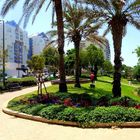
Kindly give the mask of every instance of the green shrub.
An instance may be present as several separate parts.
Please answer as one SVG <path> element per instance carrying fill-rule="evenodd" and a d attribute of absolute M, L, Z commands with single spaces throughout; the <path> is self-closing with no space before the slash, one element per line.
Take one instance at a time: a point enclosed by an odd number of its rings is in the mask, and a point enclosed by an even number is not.
<path fill-rule="evenodd" d="M 0 94 L 4 89 L 4 88 L 2 84 L 0 82 Z"/>
<path fill-rule="evenodd" d="M 90 75 L 89 77 L 90 73 L 86 74 L 83 74 L 79 77 L 82 78 L 86 78 L 90 79 Z"/>
<path fill-rule="evenodd" d="M 33 104 L 35 105 L 27 106 L 26 107 L 21 109 L 22 112 L 25 113 L 34 115 L 38 115 L 38 112 L 45 107 L 46 107 L 46 105 L 40 104 Z"/>
<path fill-rule="evenodd" d="M 125 96 L 123 97 L 113 98 L 109 101 L 109 105 L 112 106 L 113 105 L 117 105 L 129 107 L 134 107 L 135 105 L 140 104 L 140 102 L 134 100 L 129 97 Z"/>
<path fill-rule="evenodd" d="M 36 78 L 34 77 L 23 77 L 25 78 L 21 78 L 21 85 L 24 86 L 31 86 L 36 85 Z"/>
<path fill-rule="evenodd" d="M 9 108 L 15 111 L 22 112 L 22 108 L 23 109 L 31 106 L 24 104 L 18 104 L 20 105 L 9 107 Z"/>
<path fill-rule="evenodd" d="M 62 111 L 62 109 L 63 111 L 65 107 L 62 105 L 52 105 L 48 106 L 42 109 L 38 114 L 43 117 L 49 119 L 57 119 L 57 116 L 58 112 Z"/>
<path fill-rule="evenodd" d="M 7 81 L 7 85 L 10 83 L 18 83 L 22 86 L 24 87 L 27 86 L 31 86 L 36 85 L 36 78 L 34 77 L 24 77 L 22 78 L 9 78 Z"/>
<path fill-rule="evenodd" d="M 104 123 L 109 122 L 127 122 L 136 121 L 140 121 L 140 110 L 138 110 L 134 108 L 128 108 L 116 106 L 112 106 L 114 107 L 97 107 L 89 113 L 88 119 L 89 119 L 88 121 L 96 122 L 100 122 Z"/>
<path fill-rule="evenodd" d="M 18 100 L 12 100 L 14 101 L 10 101 L 8 104 L 8 108 L 14 107 L 20 105 L 22 103 Z"/>
<path fill-rule="evenodd" d="M 88 113 L 89 113 L 88 109 L 84 108 L 76 108 L 72 107 L 68 107 L 66 108 L 62 111 L 58 113 L 57 119 L 60 120 L 68 121 L 77 122 L 81 122 L 79 123 L 83 122 L 86 122 Z"/>
<path fill-rule="evenodd" d="M 136 88 L 136 90 L 135 90 L 140 97 L 140 88 Z"/>

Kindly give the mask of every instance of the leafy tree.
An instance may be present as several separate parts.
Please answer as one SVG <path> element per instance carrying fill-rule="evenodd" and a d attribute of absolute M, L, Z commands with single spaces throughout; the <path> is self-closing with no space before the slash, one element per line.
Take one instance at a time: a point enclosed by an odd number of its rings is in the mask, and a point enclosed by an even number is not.
<path fill-rule="evenodd" d="M 45 60 L 43 56 L 37 55 L 33 55 L 30 61 L 29 59 L 27 62 L 29 68 L 34 72 L 38 72 L 39 71 L 43 72 L 43 70 L 45 66 Z"/>
<path fill-rule="evenodd" d="M 89 62 L 88 59 L 88 54 L 86 48 L 82 49 L 80 51 L 80 66 L 85 69 L 88 69 Z"/>
<path fill-rule="evenodd" d="M 135 66 L 133 70 L 133 74 L 134 78 L 136 78 L 139 82 L 140 80 L 140 46 L 138 46 L 137 49 L 135 49 L 134 53 L 136 53 L 138 58 L 138 62 L 136 66 Z"/>
<path fill-rule="evenodd" d="M 103 64 L 103 69 L 106 73 L 111 74 L 113 71 L 113 67 L 110 61 L 106 60 L 105 60 Z"/>
<path fill-rule="evenodd" d="M 33 55 L 35 56 L 32 56 L 31 60 L 28 60 L 27 62 L 28 66 L 31 70 L 36 76 L 38 81 L 37 84 L 38 82 L 38 95 L 42 95 L 42 84 L 44 84 L 43 77 L 42 79 L 43 74 L 43 70 L 45 66 L 45 60 L 43 56 L 37 55 Z"/>
<path fill-rule="evenodd" d="M 59 67 L 60 76 L 59 91 L 62 92 L 66 92 L 67 90 L 66 82 L 65 77 L 64 59 L 64 37 L 63 20 L 62 3 L 62 1 L 60 0 L 50 0 L 48 4 L 47 3 L 46 8 L 47 10 L 50 5 L 52 1 L 53 5 L 53 9 L 55 9 L 56 14 L 57 26 L 58 40 L 58 44 L 59 60 Z M 24 27 L 26 26 L 29 20 L 31 15 L 34 13 L 33 18 L 33 23 L 37 15 L 45 4 L 46 0 L 24 0 L 23 9 L 23 14 L 21 20 L 24 19 Z M 2 5 L 1 15 L 4 16 L 5 16 L 10 9 L 15 7 L 19 1 L 20 0 L 5 0 L 3 6 Z"/>
<path fill-rule="evenodd" d="M 43 51 L 43 55 L 45 59 L 45 64 L 49 71 L 53 72 L 54 74 L 54 78 L 55 76 L 55 75 L 58 70 L 59 65 L 58 64 L 59 60 L 59 56 L 58 51 L 55 47 L 51 46 L 46 46 L 48 47 L 45 47 Z"/>
<path fill-rule="evenodd" d="M 115 98 L 116 97 L 121 96 L 121 68 L 122 64 L 121 59 L 121 53 L 122 41 L 123 37 L 126 33 L 126 25 L 129 23 L 138 29 L 140 29 L 140 17 L 139 19 L 140 13 L 140 1 L 138 0 L 130 0 L 132 1 L 124 0 L 81 0 L 82 2 L 87 3 L 91 6 L 88 6 L 88 14 L 91 19 L 93 14 L 94 17 L 96 15 L 98 19 L 99 21 L 100 19 L 103 23 L 107 23 L 108 25 L 108 27 L 104 34 L 105 35 L 110 31 L 111 31 L 113 39 L 114 51 L 115 56 L 114 57 L 114 76 L 113 87 L 112 91 Z"/>
<path fill-rule="evenodd" d="M 91 69 L 94 67 L 95 80 L 97 80 L 97 78 L 98 66 L 102 66 L 103 62 L 104 62 L 104 58 L 103 51 L 100 49 L 99 49 L 92 44 L 91 45 L 87 47 L 87 54 L 89 63 L 91 67 Z"/>
<path fill-rule="evenodd" d="M 123 77 L 128 79 L 132 79 L 133 75 L 133 68 L 129 66 L 127 66 L 124 64 L 123 63 L 122 68 Z"/>
<path fill-rule="evenodd" d="M 68 74 L 69 75 L 70 74 L 74 74 L 74 70 L 75 60 L 75 49 L 70 49 L 72 50 L 68 50 L 65 56 L 65 67 Z"/>
<path fill-rule="evenodd" d="M 134 53 L 136 53 L 138 58 L 138 64 L 140 64 L 140 46 L 138 46 L 137 49 L 135 49 Z"/>
<path fill-rule="evenodd" d="M 140 80 L 140 65 L 136 65 L 138 66 L 134 66 L 133 71 L 133 77 L 137 79 L 139 82 Z"/>

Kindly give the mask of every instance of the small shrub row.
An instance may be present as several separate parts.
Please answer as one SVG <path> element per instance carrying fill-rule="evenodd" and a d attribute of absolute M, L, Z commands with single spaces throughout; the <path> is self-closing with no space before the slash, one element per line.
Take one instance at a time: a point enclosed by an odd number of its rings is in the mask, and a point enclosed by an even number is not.
<path fill-rule="evenodd" d="M 32 77 L 25 77 L 21 78 L 10 78 L 7 80 L 7 84 L 10 83 L 19 83 L 22 87 L 23 85 L 23 87 L 36 85 L 36 78 Z"/>
<path fill-rule="evenodd" d="M 17 111 L 23 112 L 28 114 L 37 115 L 46 118 L 50 120 L 56 119 L 57 120 L 69 121 L 76 122 L 83 124 L 85 123 L 86 124 L 90 125 L 91 123 L 100 122 L 104 123 L 117 122 L 127 122 L 140 121 L 140 110 L 134 108 L 122 107 L 118 106 L 104 107 L 91 107 L 87 108 L 83 107 L 79 108 L 73 107 L 67 107 L 63 105 L 47 105 L 41 104 L 27 105 L 23 104 L 17 105 L 16 103 L 16 106 L 11 108 Z"/>

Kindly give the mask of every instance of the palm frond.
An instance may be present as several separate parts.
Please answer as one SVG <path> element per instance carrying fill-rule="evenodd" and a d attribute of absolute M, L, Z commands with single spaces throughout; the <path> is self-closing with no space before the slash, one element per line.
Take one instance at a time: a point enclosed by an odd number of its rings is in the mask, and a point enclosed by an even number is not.
<path fill-rule="evenodd" d="M 29 4 L 31 1 L 29 0 L 25 0 L 23 6 L 23 10 L 26 9 L 26 8 Z"/>
<path fill-rule="evenodd" d="M 46 35 L 51 37 L 52 38 L 56 37 L 57 35 L 57 30 L 50 30 L 52 31 L 48 31 L 46 34 Z"/>
<path fill-rule="evenodd" d="M 2 7 L 1 14 L 3 16 L 5 16 L 11 8 L 14 8 L 15 6 L 19 1 L 20 0 L 6 0 L 3 5 Z"/>
<path fill-rule="evenodd" d="M 37 11 L 36 9 L 35 13 L 33 17 L 32 24 L 33 24 L 37 15 L 41 9 L 43 5 L 45 2 L 45 0 L 41 0 L 40 2 L 39 0 L 39 3 L 37 7 Z"/>
<path fill-rule="evenodd" d="M 110 32 L 111 28 L 111 26 L 109 24 L 108 26 L 105 31 L 104 30 L 103 37 L 104 37 Z"/>
<path fill-rule="evenodd" d="M 50 5 L 52 2 L 52 0 L 50 0 L 50 1 L 47 6 L 46 8 L 46 12 L 50 6 Z"/>
<path fill-rule="evenodd" d="M 53 1 L 52 15 L 52 28 L 54 24 L 54 19 L 55 9 L 55 5 Z"/>
<path fill-rule="evenodd" d="M 138 8 L 140 8 L 140 1 L 139 0 L 135 0 L 133 1 L 128 1 L 127 4 L 126 9 L 125 7 L 124 13 L 126 13 L 130 11 L 134 11 L 132 10 L 136 11 L 134 10 L 138 11 Z"/>
<path fill-rule="evenodd" d="M 129 23 L 133 25 L 135 28 L 140 30 L 140 20 L 139 19 L 137 20 L 135 19 L 131 16 L 130 15 Z"/>
<path fill-rule="evenodd" d="M 34 0 L 30 3 L 29 3 L 27 7 L 26 6 L 23 13 L 25 13 L 24 20 L 24 29 L 26 27 L 29 20 L 32 14 L 32 13 L 35 9 L 39 3 L 39 0 Z"/>
<path fill-rule="evenodd" d="M 127 34 L 127 30 L 126 25 L 123 29 L 123 37 Z"/>
<path fill-rule="evenodd" d="M 88 41 L 91 41 L 101 46 L 104 45 L 106 45 L 107 41 L 104 37 L 100 36 L 97 34 L 90 34 L 87 38 Z"/>
<path fill-rule="evenodd" d="M 98 12 L 102 11 L 106 11 L 110 14 L 113 15 L 112 5 L 110 1 L 111 0 L 85 0 L 86 3 L 90 5 L 92 5 L 93 11 L 96 10 L 98 10 Z"/>
<path fill-rule="evenodd" d="M 53 47 L 57 46 L 58 42 L 57 43 L 57 39 L 53 39 L 55 40 L 50 40 L 45 47 L 46 48 L 50 46 L 51 45 L 55 46 Z"/>

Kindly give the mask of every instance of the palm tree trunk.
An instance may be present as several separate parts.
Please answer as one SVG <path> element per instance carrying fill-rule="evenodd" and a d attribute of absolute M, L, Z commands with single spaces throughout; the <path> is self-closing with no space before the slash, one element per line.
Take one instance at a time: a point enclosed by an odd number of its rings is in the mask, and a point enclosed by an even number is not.
<path fill-rule="evenodd" d="M 123 29 L 124 27 L 120 19 L 119 20 L 118 18 L 113 21 L 111 25 L 112 25 L 112 33 L 113 37 L 114 51 L 115 56 L 114 61 L 114 73 L 113 86 L 112 93 L 113 91 L 113 96 L 116 97 L 121 97 L 121 65 L 122 67 L 121 53 L 122 39 Z"/>
<path fill-rule="evenodd" d="M 62 4 L 61 0 L 54 0 L 56 13 L 57 23 L 58 39 L 58 44 L 59 60 L 59 68 L 60 76 L 59 91 L 62 92 L 67 92 L 67 88 L 65 76 L 65 72 L 64 61 L 64 30 L 63 19 L 62 8 Z"/>
<path fill-rule="evenodd" d="M 80 62 L 79 58 L 80 60 L 79 54 L 79 50 L 81 38 L 78 32 L 77 35 L 74 36 L 72 40 L 73 40 L 75 48 L 76 59 L 75 62 L 75 87 L 79 87 L 80 88 L 81 87 L 79 78 L 80 76 Z"/>

